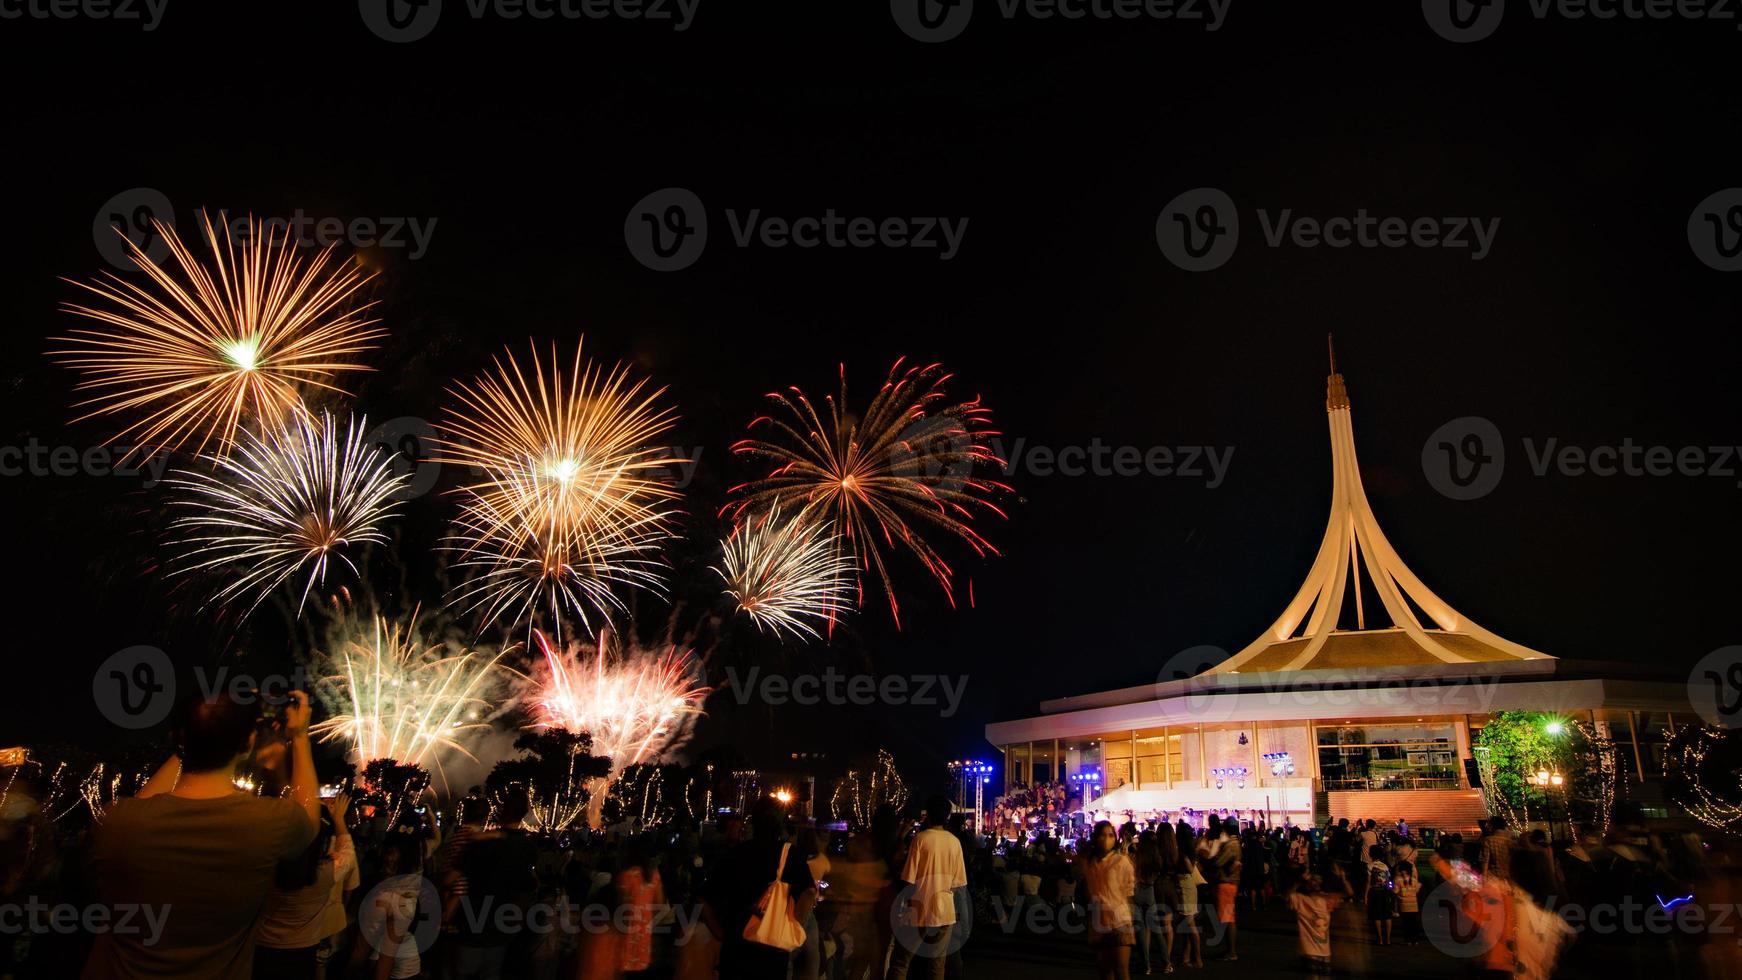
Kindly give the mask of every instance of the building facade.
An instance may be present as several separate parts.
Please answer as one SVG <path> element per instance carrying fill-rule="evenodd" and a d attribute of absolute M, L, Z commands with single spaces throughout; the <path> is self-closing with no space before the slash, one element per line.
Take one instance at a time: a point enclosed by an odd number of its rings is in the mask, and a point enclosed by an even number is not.
<path fill-rule="evenodd" d="M 1347 388 L 1333 361 L 1326 398 L 1333 466 L 1332 510 L 1317 557 L 1303 585 L 1270 628 L 1239 652 L 1217 663 L 1198 664 L 1151 685 L 1044 702 L 1039 716 L 988 725 L 985 737 L 1002 752 L 1005 790 L 1041 783 L 1067 782 L 1087 812 L 1137 819 L 1202 820 L 1209 812 L 1299 827 L 1341 818 L 1407 819 L 1414 825 L 1469 832 L 1487 811 L 1471 747 L 1475 735 L 1494 713 L 1511 710 L 1543 711 L 1590 724 L 1617 743 L 1618 780 L 1638 785 L 1662 771 L 1662 750 L 1678 714 L 1691 721 L 1686 682 L 1627 665 L 1562 660 L 1502 638 L 1455 610 L 1412 573 L 1380 530 L 1360 481 Z"/>

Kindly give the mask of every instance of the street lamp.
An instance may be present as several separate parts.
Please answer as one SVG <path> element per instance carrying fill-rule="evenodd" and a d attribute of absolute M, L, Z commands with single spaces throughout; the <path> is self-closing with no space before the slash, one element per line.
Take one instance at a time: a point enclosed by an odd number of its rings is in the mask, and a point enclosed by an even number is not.
<path fill-rule="evenodd" d="M 1540 791 L 1548 798 L 1550 787 L 1558 791 L 1564 789 L 1565 777 L 1560 772 L 1543 769 L 1536 772 L 1534 780 Z M 1552 805 L 1548 810 L 1551 837 L 1555 835 L 1555 825 L 1552 815 Z"/>

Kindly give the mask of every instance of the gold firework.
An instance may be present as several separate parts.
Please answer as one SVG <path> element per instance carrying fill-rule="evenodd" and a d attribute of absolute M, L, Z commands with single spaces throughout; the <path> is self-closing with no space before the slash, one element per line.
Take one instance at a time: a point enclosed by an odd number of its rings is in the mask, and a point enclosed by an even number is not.
<path fill-rule="evenodd" d="M 129 239 L 130 255 L 150 282 L 141 286 L 106 272 L 92 283 L 76 283 L 102 301 L 94 306 L 66 303 L 64 310 L 101 326 L 75 329 L 54 341 L 68 345 L 49 353 L 85 376 L 75 388 L 90 395 L 74 407 L 91 409 L 74 421 L 103 415 L 145 413 L 113 436 L 112 441 L 135 437 L 140 451 L 150 448 L 175 450 L 192 441 L 196 453 L 216 439 L 218 455 L 227 455 L 243 422 L 254 421 L 264 432 L 279 428 L 304 410 L 301 391 L 306 387 L 344 393 L 332 383 L 338 372 L 368 370 L 349 358 L 372 348 L 385 331 L 363 316 L 372 303 L 353 307 L 349 299 L 370 278 L 348 261 L 335 261 L 331 247 L 303 260 L 288 237 L 251 218 L 246 242 L 236 243 L 226 222 L 219 237 L 208 214 L 200 218 L 211 253 L 208 262 L 195 257 L 172 227 L 153 221 L 154 230 L 168 243 L 173 264 L 157 265 Z"/>
<path fill-rule="evenodd" d="M 490 727 L 481 717 L 489 708 L 501 653 L 489 656 L 479 651 L 450 649 L 450 644 L 425 642 L 415 611 L 408 622 L 396 622 L 377 616 L 367 630 L 351 623 L 346 626 L 338 652 L 320 654 L 321 661 L 332 673 L 323 679 L 322 689 L 336 713 L 310 730 L 324 741 L 349 741 L 359 768 L 383 758 L 440 772 L 442 756 L 452 751 L 474 759 L 468 745 Z"/>
<path fill-rule="evenodd" d="M 733 517 L 779 506 L 800 517 L 827 519 L 837 529 L 836 554 L 856 553 L 862 569 L 873 571 L 882 585 L 898 627 L 901 613 L 884 552 L 898 546 L 918 558 L 954 606 L 954 569 L 926 537 L 928 531 L 958 539 L 982 557 L 999 553 L 972 525 L 982 511 L 1005 516 L 990 498 L 1009 487 L 977 475 L 975 471 L 1003 463 L 984 441 L 992 436 L 990 413 L 979 401 L 949 402 L 945 387 L 951 376 L 938 365 L 905 368 L 900 360 L 859 419 L 848 413 L 844 367 L 839 400 L 828 396 L 826 417 L 819 414 L 805 394 L 796 387 L 767 396 L 781 411 L 752 421 L 751 429 L 770 429 L 769 438 L 747 438 L 733 445 L 733 452 L 774 464 L 766 477 L 733 488 L 739 499 L 727 508 Z"/>
<path fill-rule="evenodd" d="M 442 424 L 441 462 L 468 467 L 481 478 L 459 490 L 463 503 L 450 544 L 471 576 L 454 593 L 467 609 L 482 609 L 485 623 L 511 611 L 516 623 L 544 599 L 554 619 L 566 605 L 588 624 L 588 613 L 622 606 L 613 586 L 660 587 L 658 545 L 669 536 L 670 505 L 680 496 L 669 478 L 669 462 L 653 441 L 670 429 L 675 416 L 657 403 L 664 389 L 649 391 L 646 380 L 632 379 L 622 365 L 607 370 L 585 359 L 578 345 L 571 369 L 565 375 L 553 352 L 548 375 L 534 347 L 529 372 L 509 354 L 495 360 L 495 371 L 451 391 L 457 402 Z"/>

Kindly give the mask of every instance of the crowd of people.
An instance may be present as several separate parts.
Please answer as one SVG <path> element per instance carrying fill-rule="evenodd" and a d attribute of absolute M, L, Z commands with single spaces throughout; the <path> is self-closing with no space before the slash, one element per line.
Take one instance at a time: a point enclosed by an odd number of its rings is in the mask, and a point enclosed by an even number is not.
<path fill-rule="evenodd" d="M 1080 796 L 1075 794 L 1063 783 L 1039 782 L 1031 786 L 1021 785 L 995 800 L 989 808 L 989 826 L 995 834 L 1005 835 L 1048 830 L 1067 825 L 1072 813 L 1080 803 Z"/>
<path fill-rule="evenodd" d="M 606 980 L 619 977 L 784 978 L 939 975 L 966 935 L 951 939 L 958 905 L 968 894 L 962 824 L 947 798 L 933 798 L 918 818 L 881 806 L 868 826 L 847 833 L 808 826 L 772 797 L 707 822 L 683 818 L 648 827 L 629 817 L 610 827 L 538 834 L 526 829 L 531 801 L 523 786 L 488 794 L 477 788 L 441 812 L 423 796 L 355 807 L 350 794 L 318 784 L 309 739 L 307 697 L 299 693 L 268 723 L 257 706 L 220 695 L 189 702 L 174 725 L 175 751 L 134 794 L 115 803 L 81 842 L 0 840 L 8 865 L 0 906 L 99 909 L 63 930 L 29 921 L 7 949 L 0 976 L 238 978 Z M 782 908 L 800 942 L 790 949 L 754 939 L 774 883 L 784 886 Z M 16 785 L 7 800 L 10 809 L 29 809 L 29 787 Z M 242 770 L 263 782 L 239 789 Z"/>
<path fill-rule="evenodd" d="M 43 898 L 47 908 L 102 909 L 67 931 L 78 936 L 27 954 L 13 941 L 2 976 L 293 978 L 612 980 L 616 978 L 849 980 L 965 977 L 963 950 L 977 927 L 1023 937 L 1066 932 L 1104 980 L 1199 969 L 1210 959 L 1239 962 L 1242 920 L 1292 914 L 1302 969 L 1312 975 L 1385 972 L 1388 946 L 1430 942 L 1484 976 L 1548 977 L 1557 962 L 1643 973 L 1670 963 L 1684 976 L 1742 976 L 1725 932 L 1572 923 L 1568 909 L 1632 908 L 1669 913 L 1698 897 L 1703 909 L 1735 899 L 1736 871 L 1724 846 L 1625 824 L 1603 835 L 1586 826 L 1558 848 L 1539 830 L 1517 835 L 1496 818 L 1470 839 L 1447 833 L 1425 841 L 1406 825 L 1344 820 L 1320 831 L 1205 815 L 1201 821 L 1065 819 L 1057 786 L 1035 790 L 1029 804 L 1060 819 L 993 819 L 983 831 L 942 797 L 929 799 L 918 818 L 883 805 L 867 827 L 831 830 L 810 825 L 769 797 L 718 819 L 537 833 L 525 829 L 530 803 L 523 789 L 465 795 L 440 812 L 423 797 L 362 805 L 315 782 L 306 698 L 298 694 L 267 729 L 253 708 L 219 696 L 191 702 L 175 727 L 176 751 L 134 795 L 111 806 L 83 852 L 51 876 L 16 834 L 3 835 L 5 909 Z M 233 781 L 244 761 L 269 784 L 245 793 Z M 1449 919 L 1423 921 L 1434 903 Z"/>

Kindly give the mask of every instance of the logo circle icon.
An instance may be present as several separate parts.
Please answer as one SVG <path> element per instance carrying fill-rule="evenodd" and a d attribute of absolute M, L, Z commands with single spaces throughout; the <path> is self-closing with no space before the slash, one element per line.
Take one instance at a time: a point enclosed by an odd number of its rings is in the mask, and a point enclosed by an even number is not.
<path fill-rule="evenodd" d="M 1421 455 L 1423 472 L 1431 486 L 1449 499 L 1464 501 L 1485 497 L 1499 485 L 1505 469 L 1504 442 L 1496 425 L 1485 417 L 1467 416 L 1451 420 L 1435 430 L 1424 443 Z"/>
<path fill-rule="evenodd" d="M 1432 30 L 1441 37 L 1455 43 L 1468 43 L 1481 40 L 1493 34 L 1504 16 L 1504 0 L 1422 0 L 1422 9 L 1424 18 Z"/>
<path fill-rule="evenodd" d="M 408 43 L 422 39 L 432 32 L 440 18 L 443 0 L 359 0 L 359 12 L 362 20 L 373 34 L 391 43 Z"/>
<path fill-rule="evenodd" d="M 1220 722 L 1230 720 L 1236 709 L 1235 698 L 1222 688 L 1221 680 L 1228 675 L 1206 673 L 1210 668 L 1227 660 L 1229 653 L 1222 648 L 1212 645 L 1199 645 L 1177 652 L 1166 661 L 1157 676 L 1157 692 L 1160 697 L 1182 701 L 1187 714 L 1197 722 Z M 1175 684 L 1184 683 L 1183 693 Z"/>
<path fill-rule="evenodd" d="M 1501 928 L 1486 927 L 1471 917 L 1464 909 L 1465 890 L 1445 880 L 1419 899 L 1422 929 L 1433 946 L 1446 955 L 1460 959 L 1467 959 L 1483 955 L 1495 945 L 1503 932 Z M 1470 900 L 1487 901 L 1473 880 L 1467 883 L 1477 892 Z M 1493 921 L 1499 922 L 1498 911 Z M 1471 874 L 1466 868 L 1460 873 Z"/>
<path fill-rule="evenodd" d="M 441 466 L 431 455 L 438 440 L 437 431 L 431 423 L 421 417 L 403 416 L 386 421 L 371 428 L 363 437 L 363 442 L 393 455 L 390 464 L 395 476 L 411 476 L 406 485 L 391 495 L 392 499 L 404 501 L 420 497 L 433 489 L 439 477 Z"/>
<path fill-rule="evenodd" d="M 164 262 L 170 252 L 169 243 L 158 231 L 153 222 L 173 229 L 175 225 L 173 207 L 165 194 L 155 188 L 135 187 L 114 195 L 98 209 L 93 219 L 93 241 L 101 257 L 112 267 L 134 272 L 140 268 L 128 246 L 129 242 L 143 251 L 153 264 Z"/>
<path fill-rule="evenodd" d="M 1742 645 L 1730 645 L 1713 651 L 1700 659 L 1690 672 L 1688 686 L 1689 701 L 1700 718 L 1709 725 L 1727 729 L 1742 728 Z"/>
<path fill-rule="evenodd" d="M 700 256 L 706 243 L 707 233 L 706 212 L 698 196 L 689 190 L 678 187 L 667 187 L 646 195 L 629 210 L 624 226 L 625 242 L 632 255 L 647 268 L 660 272 L 677 271 L 692 265 Z"/>
<path fill-rule="evenodd" d="M 1192 273 L 1213 270 L 1228 262 L 1237 247 L 1239 235 L 1238 213 L 1230 196 L 1216 187 L 1200 187 L 1182 193 L 1173 198 L 1158 215 L 1155 232 L 1158 244 L 1165 257 L 1178 268 Z"/>
<path fill-rule="evenodd" d="M 175 702 L 175 682 L 174 669 L 169 657 L 162 649 L 148 645 L 137 645 L 117 651 L 100 664 L 93 675 L 92 685 L 93 699 L 103 716 L 118 727 L 131 730 L 151 728 L 167 718 Z"/>
<path fill-rule="evenodd" d="M 1696 257 L 1706 265 L 1718 271 L 1731 272 L 1742 270 L 1742 187 L 1732 187 L 1712 193 L 1693 209 L 1688 220 L 1687 233 L 1690 246 Z"/>
<path fill-rule="evenodd" d="M 939 43 L 953 39 L 962 33 L 972 16 L 973 0 L 890 0 L 891 15 L 898 27 L 911 38 L 926 43 Z"/>
<path fill-rule="evenodd" d="M 423 875 L 399 875 L 382 881 L 367 893 L 357 911 L 359 933 L 381 957 L 395 957 L 402 949 L 401 942 L 412 942 L 420 955 L 431 949 L 439 935 L 442 905 L 440 895 L 433 882 Z"/>
<path fill-rule="evenodd" d="M 973 916 L 958 914 L 946 937 L 938 936 L 936 929 L 915 925 L 910 921 L 911 903 L 917 895 L 923 900 L 927 897 L 939 902 L 954 902 L 953 879 L 945 875 L 924 875 L 919 882 L 908 884 L 896 895 L 889 912 L 892 934 L 896 944 L 918 957 L 938 959 L 960 951 L 968 941 L 972 932 Z"/>
<path fill-rule="evenodd" d="M 891 472 L 900 477 L 919 480 L 935 490 L 960 492 L 972 474 L 977 455 L 973 438 L 960 422 L 947 417 L 924 416 L 907 425 L 896 437 L 889 449 Z"/>

